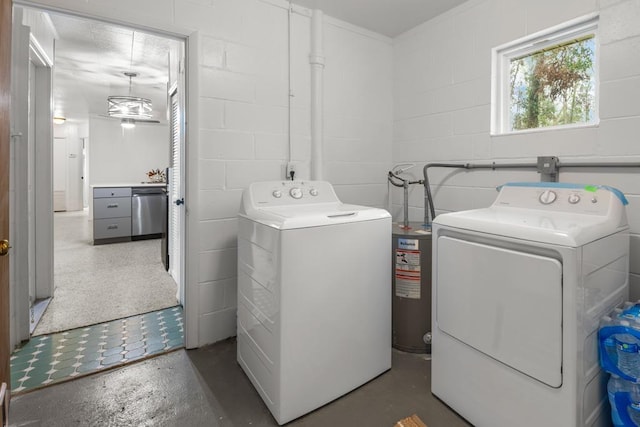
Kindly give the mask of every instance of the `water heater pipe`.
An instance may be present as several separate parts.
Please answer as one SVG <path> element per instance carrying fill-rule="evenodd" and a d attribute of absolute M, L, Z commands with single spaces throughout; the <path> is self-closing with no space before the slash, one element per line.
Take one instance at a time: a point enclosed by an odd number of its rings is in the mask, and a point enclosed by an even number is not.
<path fill-rule="evenodd" d="M 309 62 L 311 67 L 311 159 L 311 180 L 323 180 L 323 115 L 323 73 L 325 65 L 325 59 L 323 55 L 323 12 L 314 8 L 311 18 L 311 49 L 309 58 Z"/>
<path fill-rule="evenodd" d="M 405 170 L 409 169 L 414 166 L 413 165 L 403 170 L 401 168 L 399 172 L 394 172 L 394 170 L 388 172 L 388 182 L 397 187 L 402 187 L 404 191 L 403 209 L 404 217 L 403 224 L 400 228 L 406 229 L 410 229 L 409 222 L 409 210 L 408 199 L 409 195 L 408 193 L 409 185 L 414 184 L 424 184 L 423 180 L 413 181 L 406 180 L 399 176 L 399 173 L 401 173 Z"/>

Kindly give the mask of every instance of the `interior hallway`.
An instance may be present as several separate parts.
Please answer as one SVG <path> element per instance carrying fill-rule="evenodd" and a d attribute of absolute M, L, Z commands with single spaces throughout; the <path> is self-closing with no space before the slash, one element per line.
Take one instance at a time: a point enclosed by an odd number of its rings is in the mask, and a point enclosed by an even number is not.
<path fill-rule="evenodd" d="M 236 342 L 234 338 L 195 350 L 181 350 L 133 364 L 120 369 L 89 376 L 14 397 L 11 403 L 10 425 L 23 427 L 44 425 L 55 426 L 115 425 L 122 426 L 248 426 L 257 427 L 278 425 L 236 361 Z M 344 426 L 392 427 L 396 421 L 415 413 L 430 427 L 461 427 L 470 425 L 430 393 L 431 363 L 427 356 L 400 352 L 393 349 L 392 369 L 345 396 L 287 425 L 311 427 Z"/>
<path fill-rule="evenodd" d="M 59 212 L 54 214 L 54 273 L 55 287 L 54 296 L 33 334 L 38 335 L 66 330 L 166 308 L 177 304 L 176 294 L 177 290 L 176 284 L 162 265 L 160 257 L 160 239 L 155 239 L 93 246 L 92 241 L 92 232 L 87 210 L 74 212 Z"/>

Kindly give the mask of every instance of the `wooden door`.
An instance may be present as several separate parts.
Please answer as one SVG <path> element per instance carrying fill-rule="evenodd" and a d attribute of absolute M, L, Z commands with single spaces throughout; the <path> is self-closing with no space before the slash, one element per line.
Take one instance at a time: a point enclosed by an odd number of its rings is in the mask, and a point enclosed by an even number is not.
<path fill-rule="evenodd" d="M 0 0 L 0 241 L 9 238 L 9 173 L 10 139 L 9 104 L 11 95 L 10 80 L 11 50 L 11 0 Z M 10 383 L 9 359 L 10 355 L 9 332 L 9 256 L 0 256 L 0 382 Z"/>

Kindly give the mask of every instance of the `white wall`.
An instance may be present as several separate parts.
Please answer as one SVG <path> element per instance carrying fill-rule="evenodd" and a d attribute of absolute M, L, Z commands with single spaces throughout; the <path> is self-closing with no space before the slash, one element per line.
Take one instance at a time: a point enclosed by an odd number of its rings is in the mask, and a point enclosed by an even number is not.
<path fill-rule="evenodd" d="M 242 190 L 254 181 L 283 179 L 289 154 L 288 73 L 288 2 L 280 0 L 144 0 L 140 1 L 114 0 L 107 3 L 97 0 L 42 0 L 37 3 L 93 16 L 189 36 L 189 100 L 187 146 L 188 169 L 186 202 L 187 214 L 187 345 L 203 345 L 234 335 L 236 326 L 236 221 Z M 330 134 L 330 138 L 343 139 L 351 145 L 327 143 L 326 177 L 338 185 L 339 194 L 347 201 L 382 206 L 386 198 L 385 174 L 390 165 L 391 141 L 391 45 L 389 40 L 329 19 L 326 24 L 326 74 L 325 97 L 337 110 L 335 119 L 342 120 L 341 128 Z M 291 158 L 302 163 L 301 178 L 308 177 L 309 147 L 309 11 L 300 10 L 292 16 L 291 77 L 292 83 Z M 90 128 L 90 156 L 94 157 L 95 133 Z M 372 121 L 378 125 L 374 135 L 367 127 Z M 91 175 L 96 172 L 91 164 Z M 362 162 L 355 153 L 362 155 Z"/>
<path fill-rule="evenodd" d="M 291 66 L 291 147 L 288 140 L 288 110 L 287 9 L 265 2 L 253 2 L 247 19 L 254 25 L 249 34 L 234 34 L 232 40 L 219 40 L 219 36 L 202 36 L 201 61 L 204 86 L 201 91 L 200 134 L 200 172 L 199 213 L 201 238 L 198 293 L 201 339 L 210 342 L 235 334 L 236 300 L 236 256 L 237 216 L 242 190 L 254 181 L 283 179 L 289 155 L 299 165 L 297 177 L 309 178 L 310 144 L 310 69 L 309 65 L 310 19 L 303 9 L 291 16 L 292 51 Z M 325 137 L 325 179 L 335 184 L 339 195 L 347 202 L 383 206 L 386 199 L 385 173 L 389 166 L 391 147 L 391 40 L 328 18 L 325 23 L 325 115 L 331 113 L 336 125 Z"/>
<path fill-rule="evenodd" d="M 213 342 L 235 334 L 236 323 L 237 215 L 243 190 L 253 181 L 281 179 L 284 175 L 284 162 L 288 155 L 288 111 L 287 10 L 267 3 L 252 1 L 224 3 L 225 25 L 205 25 L 216 13 L 209 5 L 187 11 L 180 19 L 202 28 L 200 56 L 201 89 L 200 94 L 199 197 L 197 253 L 191 252 L 189 256 L 198 256 L 197 297 L 199 308 L 200 342 Z"/>
<path fill-rule="evenodd" d="M 67 186 L 68 176 L 67 155 L 66 138 L 54 137 L 53 144 L 53 208 L 54 212 L 65 211 L 67 210 L 67 205 L 66 201 L 67 197 Z"/>
<path fill-rule="evenodd" d="M 89 166 L 89 185 L 101 184 L 136 183 L 148 181 L 147 172 L 152 169 L 164 170 L 169 164 L 169 127 L 164 124 L 138 124 L 132 129 L 122 129 L 119 121 L 105 118 L 92 117 L 89 121 L 89 148 L 88 152 Z M 82 158 L 80 152 L 78 159 Z"/>
<path fill-rule="evenodd" d="M 556 155 L 564 162 L 639 161 L 640 108 L 637 100 L 640 94 L 640 2 L 633 0 L 568 0 L 561 2 L 545 0 L 471 0 L 457 8 L 394 39 L 394 163 L 415 162 L 421 165 L 428 162 L 534 162 L 537 156 Z M 529 133 L 491 137 L 489 133 L 490 121 L 490 98 L 491 48 L 591 12 L 599 12 L 600 60 L 600 124 L 596 127 Z M 520 180 L 540 181 L 536 172 L 479 171 L 461 172 L 448 169 L 430 169 L 430 178 L 435 199 L 436 213 L 488 206 L 496 197 L 495 186 L 507 181 Z M 631 230 L 631 300 L 640 297 L 640 170 L 599 169 L 572 171 L 561 168 L 560 181 L 611 185 L 623 191 L 629 200 L 628 213 Z M 411 220 L 421 220 L 423 213 L 423 193 L 421 187 L 411 190 Z M 401 211 L 401 190 L 394 193 L 393 211 L 397 219 Z M 421 170 L 416 168 L 416 177 L 421 177 Z"/>
<path fill-rule="evenodd" d="M 71 211 L 75 211 L 82 210 L 84 206 L 83 187 L 82 141 L 78 136 L 78 126 L 74 124 L 66 123 L 54 126 L 53 180 L 54 200 L 54 211 L 60 210 L 57 205 L 57 197 L 60 192 L 64 198 L 61 202 L 62 210 Z M 61 147 L 56 146 L 61 143 Z"/>
<path fill-rule="evenodd" d="M 562 2 L 523 0 L 470 0 L 463 5 L 393 40 L 393 49 L 385 39 L 326 18 L 325 27 L 325 174 L 345 201 L 381 206 L 386 200 L 385 173 L 393 163 L 447 161 L 533 161 L 538 155 L 556 155 L 565 161 L 630 160 L 640 158 L 640 146 L 636 142 L 640 129 L 640 112 L 635 101 L 640 87 L 640 5 L 634 0 L 569 0 Z M 192 72 L 187 150 L 190 164 L 187 197 L 188 226 L 187 303 L 198 319 L 189 321 L 188 332 L 201 345 L 235 334 L 236 250 L 236 219 L 242 191 L 252 181 L 282 179 L 288 158 L 287 59 L 287 2 L 276 0 L 175 0 L 109 1 L 40 0 L 45 5 L 190 36 Z M 593 11 L 600 11 L 601 45 L 601 122 L 599 127 L 496 137 L 489 136 L 490 102 L 490 52 L 493 47 Z M 431 174 L 436 205 L 440 212 L 487 206 L 495 199 L 495 186 L 508 180 L 539 180 L 535 172 L 477 171 L 465 173 L 434 169 Z M 291 158 L 304 164 L 300 177 L 308 177 L 309 145 L 308 16 L 292 15 L 292 85 Z M 629 216 L 632 227 L 632 298 L 639 298 L 640 280 L 640 179 L 628 172 L 597 170 L 561 173 L 561 181 L 602 183 L 619 187 L 630 198 Z M 422 219 L 423 191 L 418 187 L 411 191 L 411 220 Z M 393 188 L 394 212 L 399 220 L 402 191 Z M 387 136 L 389 119 L 393 116 L 393 146 Z M 418 167 L 412 171 L 418 179 L 422 173 Z M 372 121 L 380 126 L 372 131 Z M 392 91 L 387 81 L 393 79 Z"/>
<path fill-rule="evenodd" d="M 47 56 L 48 61 L 52 63 L 54 58 L 54 46 L 56 35 L 53 25 L 48 15 L 28 8 L 24 8 L 22 13 L 23 17 L 22 24 L 30 27 L 31 33 L 37 42 L 41 49 L 43 54 Z"/>
<path fill-rule="evenodd" d="M 387 172 L 391 167 L 391 153 L 393 100 L 392 85 L 393 57 L 391 39 L 349 25 L 331 18 L 327 18 L 324 28 L 325 80 L 324 115 L 325 159 L 325 179 L 334 184 L 338 195 L 344 202 L 387 208 Z"/>

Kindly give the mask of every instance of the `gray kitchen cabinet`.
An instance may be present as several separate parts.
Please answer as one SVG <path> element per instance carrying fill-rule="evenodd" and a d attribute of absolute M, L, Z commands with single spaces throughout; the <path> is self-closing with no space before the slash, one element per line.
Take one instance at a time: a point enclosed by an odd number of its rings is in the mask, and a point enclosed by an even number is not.
<path fill-rule="evenodd" d="M 94 219 L 116 218 L 127 217 L 131 217 L 131 197 L 111 197 L 109 198 L 94 198 Z"/>
<path fill-rule="evenodd" d="M 131 239 L 131 187 L 101 187 L 93 189 L 93 238 L 94 244 L 109 243 L 120 241 L 126 241 Z"/>

